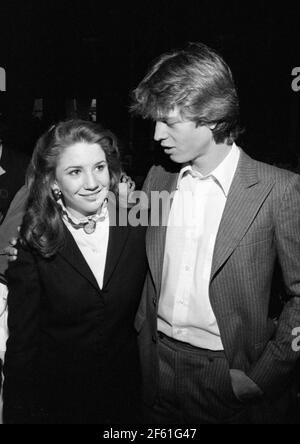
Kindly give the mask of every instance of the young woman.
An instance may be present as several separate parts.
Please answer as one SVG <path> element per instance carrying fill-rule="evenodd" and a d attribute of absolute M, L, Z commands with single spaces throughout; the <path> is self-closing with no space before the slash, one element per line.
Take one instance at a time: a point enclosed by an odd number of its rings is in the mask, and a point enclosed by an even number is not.
<path fill-rule="evenodd" d="M 146 266 L 144 241 L 145 227 L 125 225 L 118 226 L 118 201 L 107 197 L 116 195 L 121 171 L 117 146 L 112 135 L 91 122 L 66 121 L 52 128 L 39 139 L 32 158 L 29 176 L 29 197 L 20 235 L 18 259 L 10 265 L 7 274 L 9 291 L 8 300 L 8 323 L 10 335 L 7 344 L 4 372 L 4 423 L 74 423 L 79 424 L 136 422 L 139 397 L 139 367 L 136 337 L 133 324 L 143 285 Z"/>

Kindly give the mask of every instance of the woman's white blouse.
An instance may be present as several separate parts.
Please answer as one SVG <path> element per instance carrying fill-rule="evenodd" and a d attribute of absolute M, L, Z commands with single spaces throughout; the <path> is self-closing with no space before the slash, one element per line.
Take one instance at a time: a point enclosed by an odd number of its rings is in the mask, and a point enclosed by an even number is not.
<path fill-rule="evenodd" d="M 84 232 L 83 228 L 75 229 L 67 220 L 63 219 L 63 220 L 73 237 L 79 248 L 96 279 L 100 289 L 102 289 L 108 244 L 109 234 L 109 218 L 108 211 L 105 219 L 97 221 L 96 228 L 94 233 L 88 234 Z"/>

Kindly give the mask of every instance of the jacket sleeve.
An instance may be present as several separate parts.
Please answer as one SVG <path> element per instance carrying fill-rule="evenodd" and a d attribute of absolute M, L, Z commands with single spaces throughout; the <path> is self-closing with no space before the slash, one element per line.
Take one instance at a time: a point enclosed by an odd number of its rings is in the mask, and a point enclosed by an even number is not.
<path fill-rule="evenodd" d="M 40 286 L 37 269 L 37 265 L 33 256 L 30 251 L 26 251 L 18 244 L 19 251 L 17 260 L 10 264 L 7 273 L 8 286 L 9 290 L 8 297 L 8 323 L 9 337 L 7 343 L 7 348 L 5 357 L 4 374 L 5 378 L 3 396 L 4 394 L 4 419 L 6 423 L 36 423 L 39 413 L 38 408 L 36 384 L 37 379 L 36 377 L 37 373 L 36 358 L 38 349 L 39 335 L 40 291 Z"/>
<path fill-rule="evenodd" d="M 267 345 L 260 359 L 248 372 L 248 376 L 267 394 L 271 395 L 283 391 L 291 377 L 292 371 L 294 370 L 296 361 L 300 357 L 299 347 L 295 347 L 295 329 L 300 328 L 300 176 L 293 175 L 286 188 L 281 201 L 278 206 L 275 216 L 275 239 L 278 258 L 281 266 L 286 289 L 287 299 L 280 317 L 278 323 L 275 336 Z"/>
<path fill-rule="evenodd" d="M 26 203 L 28 195 L 28 190 L 26 186 L 23 186 L 18 192 L 15 196 L 10 206 L 7 214 L 3 222 L 0 227 L 0 250 L 8 246 L 9 240 L 14 237 L 18 237 L 18 227 L 21 225 L 24 213 Z M 5 283 L 5 272 L 8 266 L 8 259 L 6 255 L 0 255 L 0 281 Z"/>

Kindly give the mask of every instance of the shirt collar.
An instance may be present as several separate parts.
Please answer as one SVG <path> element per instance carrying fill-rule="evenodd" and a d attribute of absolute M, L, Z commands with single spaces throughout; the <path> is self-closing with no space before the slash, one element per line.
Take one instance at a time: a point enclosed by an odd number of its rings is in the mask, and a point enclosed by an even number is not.
<path fill-rule="evenodd" d="M 59 204 L 62 209 L 62 216 L 64 221 L 70 223 L 70 220 L 73 225 L 79 225 L 84 224 L 88 222 L 92 219 L 96 222 L 105 220 L 108 216 L 107 200 L 106 199 L 97 213 L 93 215 L 81 218 L 78 218 L 71 214 L 70 212 L 65 206 L 62 200 L 60 198 L 60 200 L 56 202 Z"/>
<path fill-rule="evenodd" d="M 186 174 L 190 174 L 193 178 L 205 179 L 209 177 L 212 177 L 216 183 L 220 186 L 226 198 L 227 197 L 238 163 L 240 155 L 240 150 L 238 146 L 234 142 L 230 151 L 223 161 L 212 171 L 206 175 L 202 175 L 199 171 L 194 170 L 190 164 L 184 165 L 179 174 L 177 184 L 177 189 L 181 181 Z"/>

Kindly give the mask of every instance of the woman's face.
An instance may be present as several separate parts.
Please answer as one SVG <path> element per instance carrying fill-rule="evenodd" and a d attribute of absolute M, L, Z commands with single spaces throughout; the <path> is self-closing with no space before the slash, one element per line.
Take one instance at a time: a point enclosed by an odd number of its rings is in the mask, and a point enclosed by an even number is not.
<path fill-rule="evenodd" d="M 98 211 L 107 195 L 110 183 L 110 177 L 105 153 L 99 144 L 91 144 L 84 142 L 80 142 L 66 148 L 59 157 L 56 168 L 56 179 L 52 189 L 61 191 L 65 205 L 72 215 L 78 218 L 94 214 Z"/>

